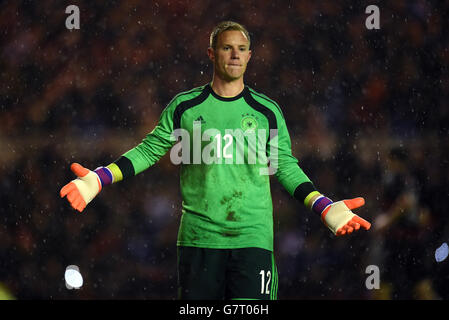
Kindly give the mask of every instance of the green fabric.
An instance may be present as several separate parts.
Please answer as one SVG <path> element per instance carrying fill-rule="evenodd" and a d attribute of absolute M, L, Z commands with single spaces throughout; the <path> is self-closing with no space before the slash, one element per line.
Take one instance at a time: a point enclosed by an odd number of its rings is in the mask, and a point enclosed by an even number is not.
<path fill-rule="evenodd" d="M 276 103 L 246 86 L 243 93 L 233 99 L 221 99 L 213 93 L 210 85 L 206 85 L 177 95 L 162 112 L 159 122 L 152 132 L 136 147 L 124 154 L 132 162 L 136 175 L 157 162 L 175 143 L 172 133 L 176 123 L 189 134 L 190 164 L 182 164 L 180 170 L 180 184 L 183 201 L 182 212 L 177 244 L 181 246 L 192 246 L 210 248 L 230 248 L 257 247 L 273 251 L 273 211 L 269 175 L 261 175 L 260 171 L 267 168 L 264 157 L 252 159 L 249 150 L 254 150 L 253 155 L 271 153 L 270 146 L 271 142 L 267 144 L 271 117 L 278 129 L 278 136 L 273 140 L 279 143 L 276 177 L 292 196 L 298 185 L 310 181 L 298 165 L 291 153 L 291 143 L 283 115 Z M 216 163 L 205 164 L 200 157 L 194 157 L 193 131 L 200 126 L 202 135 L 208 129 L 214 129 L 210 140 L 201 142 L 201 151 L 209 151 Z M 266 138 L 257 140 L 261 145 L 254 144 L 259 129 L 266 129 Z M 247 133 L 238 138 L 226 136 L 230 130 L 236 133 Z M 258 110 L 247 103 L 247 99 L 258 102 Z M 210 146 L 217 146 L 219 142 L 222 147 L 215 150 Z M 232 154 L 232 159 L 223 157 Z M 217 158 L 217 151 L 221 156 Z"/>

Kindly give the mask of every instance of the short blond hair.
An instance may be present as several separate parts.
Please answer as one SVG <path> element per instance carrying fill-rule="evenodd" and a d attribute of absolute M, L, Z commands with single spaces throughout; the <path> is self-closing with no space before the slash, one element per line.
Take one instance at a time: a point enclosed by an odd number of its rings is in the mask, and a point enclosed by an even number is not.
<path fill-rule="evenodd" d="M 218 37 L 221 33 L 225 31 L 234 30 L 243 32 L 246 37 L 250 45 L 250 36 L 248 30 L 242 25 L 236 22 L 232 21 L 224 21 L 220 23 L 213 29 L 213 30 L 210 36 L 210 46 L 212 49 L 216 49 L 216 46 Z"/>

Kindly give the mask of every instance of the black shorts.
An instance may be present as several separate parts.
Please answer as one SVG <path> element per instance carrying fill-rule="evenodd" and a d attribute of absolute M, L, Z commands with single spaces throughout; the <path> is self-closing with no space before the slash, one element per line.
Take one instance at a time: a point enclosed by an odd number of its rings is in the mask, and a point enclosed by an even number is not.
<path fill-rule="evenodd" d="M 190 299 L 209 300 L 253 299 L 270 300 L 277 300 L 277 293 L 278 276 L 273 253 L 267 250 L 259 248 L 217 249 L 190 247 L 178 247 L 178 298 L 184 300 Z"/>

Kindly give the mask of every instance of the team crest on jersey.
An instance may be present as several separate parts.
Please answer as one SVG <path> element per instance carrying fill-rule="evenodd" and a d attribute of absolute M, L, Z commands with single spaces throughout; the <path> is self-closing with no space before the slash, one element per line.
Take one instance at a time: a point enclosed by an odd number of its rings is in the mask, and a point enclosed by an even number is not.
<path fill-rule="evenodd" d="M 257 118 L 255 115 L 246 113 L 248 114 L 242 114 L 241 127 L 244 132 L 254 132 L 258 126 Z"/>

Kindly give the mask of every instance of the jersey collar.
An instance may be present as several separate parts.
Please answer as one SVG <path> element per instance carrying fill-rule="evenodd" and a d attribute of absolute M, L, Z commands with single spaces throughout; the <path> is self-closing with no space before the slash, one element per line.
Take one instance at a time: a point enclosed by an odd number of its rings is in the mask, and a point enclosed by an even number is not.
<path fill-rule="evenodd" d="M 223 101 L 234 101 L 239 99 L 244 96 L 247 91 L 248 91 L 248 88 L 245 84 L 244 88 L 241 93 L 233 97 L 223 97 L 216 94 L 212 88 L 210 83 L 208 83 L 206 87 L 206 91 L 207 90 L 217 99 Z"/>

